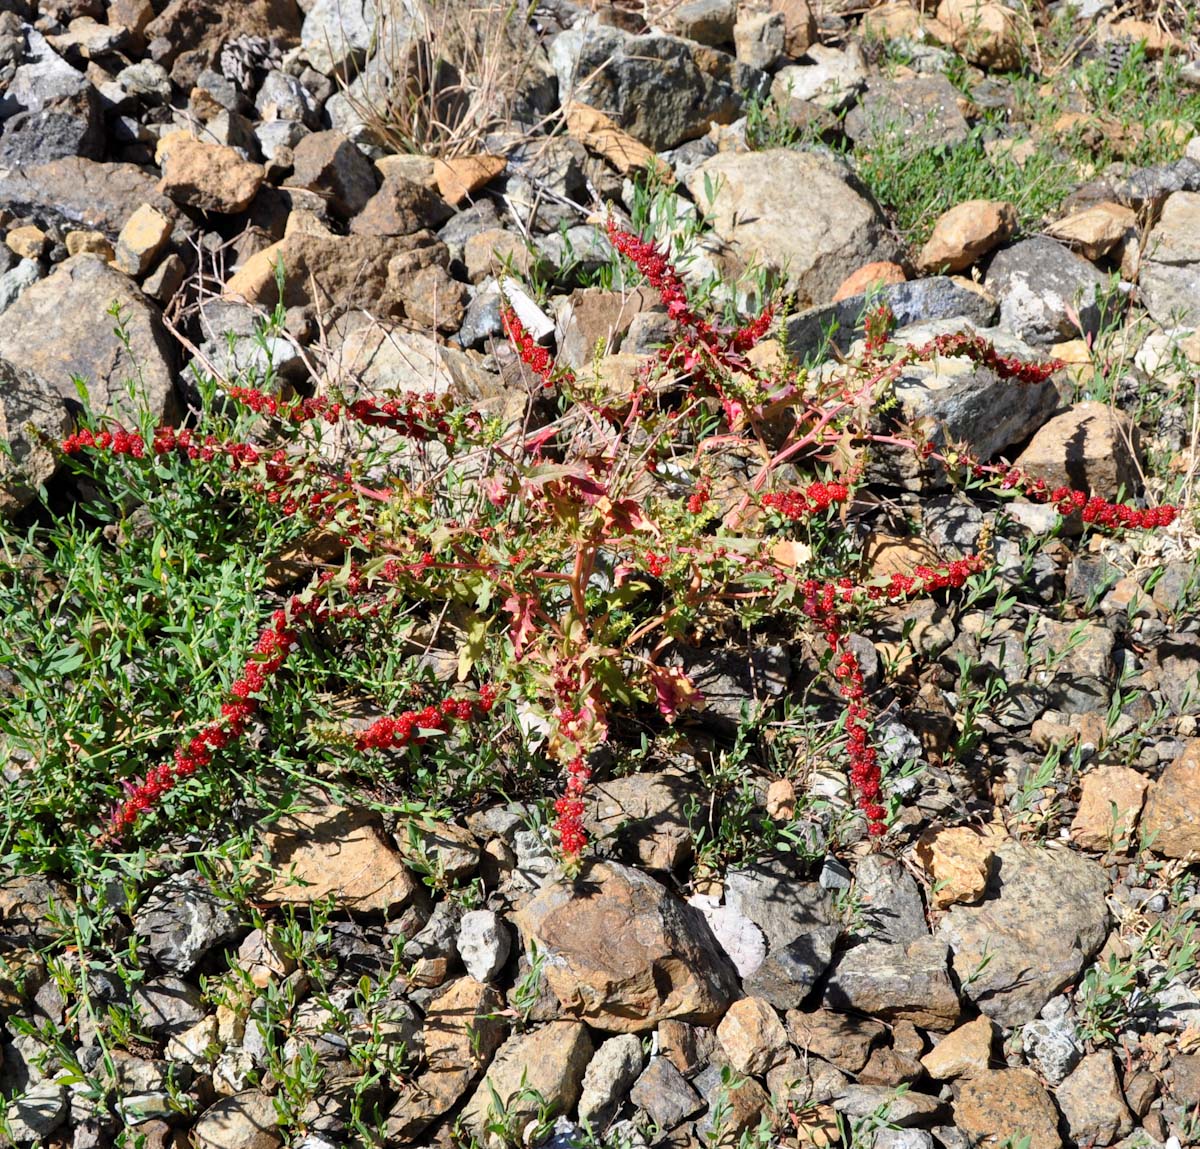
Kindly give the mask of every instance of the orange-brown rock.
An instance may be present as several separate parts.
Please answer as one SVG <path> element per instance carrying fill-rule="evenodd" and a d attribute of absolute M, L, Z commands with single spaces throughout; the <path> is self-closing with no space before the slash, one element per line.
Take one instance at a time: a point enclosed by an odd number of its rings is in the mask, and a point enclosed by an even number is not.
<path fill-rule="evenodd" d="M 1082 778 L 1080 803 L 1070 829 L 1072 839 L 1082 847 L 1094 850 L 1128 849 L 1133 843 L 1132 835 L 1151 781 L 1137 772 L 1124 766 L 1105 766 L 1089 772 Z"/>
<path fill-rule="evenodd" d="M 892 261 L 875 261 L 866 264 L 851 273 L 838 288 L 833 297 L 833 302 L 838 302 L 842 300 L 866 293 L 873 288 L 906 282 L 906 278 L 903 268 Z"/>
<path fill-rule="evenodd" d="M 918 255 L 917 263 L 920 270 L 930 273 L 965 270 L 980 258 L 1012 236 L 1016 223 L 1016 210 L 1010 202 L 978 199 L 964 202 L 942 214 L 936 222 L 932 234 Z"/>
<path fill-rule="evenodd" d="M 523 936 L 549 957 L 543 972 L 565 1015 L 581 1018 L 597 1029 L 615 1032 L 643 1032 L 654 1028 L 661 1019 L 676 1018 L 708 1024 L 719 1019 L 737 994 L 736 974 L 701 915 L 642 872 L 616 863 L 592 863 L 576 879 L 552 882 L 514 916 Z"/>
<path fill-rule="evenodd" d="M 1142 817 L 1142 832 L 1152 851 L 1162 856 L 1193 861 L 1200 859 L 1200 739 L 1191 739 L 1177 758 L 1168 765 L 1149 792 Z"/>
<path fill-rule="evenodd" d="M 1097 401 L 1086 401 L 1075 405 L 1042 425 L 1014 465 L 1031 477 L 1043 479 L 1051 489 L 1064 485 L 1111 499 L 1123 488 L 1128 497 L 1140 484 L 1130 443 L 1135 430 L 1124 415 Z"/>

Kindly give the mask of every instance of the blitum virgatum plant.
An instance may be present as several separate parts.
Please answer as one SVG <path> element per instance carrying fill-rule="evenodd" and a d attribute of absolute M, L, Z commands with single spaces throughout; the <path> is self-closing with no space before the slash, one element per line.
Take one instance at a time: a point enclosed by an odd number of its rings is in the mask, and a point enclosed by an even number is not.
<path fill-rule="evenodd" d="M 71 434 L 62 448 L 100 473 L 112 466 L 151 468 L 165 455 L 207 471 L 215 488 L 233 492 L 292 525 L 300 549 L 319 539 L 341 557 L 271 610 L 222 707 L 141 779 L 114 779 L 114 807 L 97 832 L 104 841 L 129 837 L 164 794 L 201 772 L 220 769 L 219 754 L 244 735 L 301 642 L 335 644 L 339 626 L 408 612 L 455 620 L 458 684 L 340 739 L 357 752 L 390 754 L 437 739 L 459 724 L 494 722 L 499 702 L 566 780 L 556 805 L 558 845 L 568 868 L 577 866 L 587 845 L 584 798 L 595 752 L 609 739 L 614 716 L 652 707 L 667 724 L 705 703 L 680 656 L 714 612 L 784 621 L 807 636 L 843 706 L 842 735 L 854 799 L 872 837 L 887 832 L 883 778 L 872 734 L 872 704 L 849 636 L 868 625 L 871 610 L 917 597 L 953 593 L 993 561 L 983 552 L 879 579 L 864 578 L 837 541 L 864 483 L 871 452 L 901 450 L 948 480 L 1040 501 L 1097 528 L 1154 529 L 1172 524 L 1173 506 L 1139 508 L 1033 480 L 1001 462 L 976 459 L 965 445 L 948 444 L 941 428 L 903 425 L 887 415 L 892 385 L 906 365 L 944 355 L 967 356 L 1020 387 L 1043 382 L 1061 365 L 1008 359 L 974 333 L 944 336 L 920 347 L 894 344 L 886 307 L 869 312 L 863 348 L 830 372 L 806 372 L 764 344 L 776 320 L 770 306 L 741 327 L 727 327 L 694 309 L 680 275 L 658 248 L 610 222 L 607 236 L 620 255 L 658 291 L 676 336 L 631 377 L 561 367 L 506 307 L 503 328 L 527 374 L 527 400 L 516 419 L 458 401 L 452 393 L 348 398 L 329 393 L 299 398 L 245 385 L 226 389 L 225 401 L 241 413 L 233 437 L 212 432 L 203 415 L 194 427 L 131 429 L 106 419 Z M 385 466 L 325 450 L 327 431 L 356 431 L 390 450 Z M 751 477 L 736 481 L 723 461 L 729 453 L 756 460 Z"/>

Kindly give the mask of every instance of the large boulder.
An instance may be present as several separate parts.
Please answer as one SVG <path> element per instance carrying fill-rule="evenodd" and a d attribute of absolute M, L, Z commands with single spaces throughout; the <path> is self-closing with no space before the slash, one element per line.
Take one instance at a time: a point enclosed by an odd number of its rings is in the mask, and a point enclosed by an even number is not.
<path fill-rule="evenodd" d="M 0 172 L 0 207 L 8 210 L 13 216 L 32 220 L 44 227 L 57 226 L 62 230 L 102 231 L 110 240 L 114 240 L 131 215 L 143 204 L 148 204 L 175 222 L 177 239 L 191 226 L 180 220 L 178 207 L 158 191 L 157 181 L 133 164 L 100 162 L 75 155 L 25 168 L 20 167 Z"/>
<path fill-rule="evenodd" d="M 705 135 L 712 123 L 729 124 L 741 114 L 746 92 L 765 88 L 766 76 L 719 52 L 673 36 L 654 35 L 636 36 L 608 26 L 596 26 L 584 21 L 556 37 L 549 48 L 550 61 L 557 75 L 562 103 L 572 99 L 607 113 L 626 131 L 656 152 Z"/>
<path fill-rule="evenodd" d="M 1171 325 L 1180 322 L 1187 326 L 1200 326 L 1200 192 L 1180 192 L 1169 196 L 1164 204 L 1160 218 L 1149 235 L 1141 265 L 1139 280 L 1141 299 L 1150 313 L 1160 324 Z"/>
<path fill-rule="evenodd" d="M 174 353 L 156 308 L 129 279 L 95 255 L 81 254 L 62 262 L 49 277 L 28 287 L 4 314 L 0 329 L 0 357 L 42 379 L 48 394 L 78 401 L 75 377 L 85 382 L 92 411 L 98 414 L 114 414 L 129 421 L 144 406 L 157 421 L 171 421 L 178 412 L 173 380 Z M 116 335 L 111 310 L 117 304 L 128 342 Z M 132 401 L 128 392 L 131 381 L 135 391 Z"/>
<path fill-rule="evenodd" d="M 1094 861 L 1065 849 L 1028 846 L 1012 840 L 999 843 L 984 900 L 978 905 L 952 905 L 939 924 L 937 936 L 953 950 L 952 967 L 965 995 L 985 1014 L 1005 1026 L 1022 1025 L 1034 1019 L 1049 999 L 1072 982 L 1105 942 L 1109 921 L 1106 900 L 1110 884 L 1103 868 Z"/>
<path fill-rule="evenodd" d="M 63 398 L 47 388 L 46 384 L 30 372 L 0 358 L 0 515 L 9 515 L 21 510 L 32 501 L 39 486 L 49 480 L 57 469 L 57 457 L 49 443 L 61 440 L 71 429 L 73 419 Z"/>
<path fill-rule="evenodd" d="M 514 917 L 524 937 L 548 957 L 543 975 L 566 1015 L 581 1018 L 597 1029 L 613 1032 L 644 1032 L 654 1029 L 661 1020 L 675 1018 L 706 1024 L 717 1021 L 737 994 L 737 976 L 699 912 L 675 898 L 664 887 L 639 871 L 616 863 L 589 865 L 578 879 L 550 883 Z"/>
<path fill-rule="evenodd" d="M 851 175 L 837 162 L 821 155 L 785 149 L 715 155 L 686 176 L 686 183 L 696 201 L 710 210 L 714 234 L 730 247 L 733 274 L 755 263 L 775 273 L 786 293 L 795 294 L 797 306 L 806 307 L 830 300 L 849 274 L 867 261 L 891 258 L 899 254 L 879 207 L 855 187 Z M 706 203 L 706 185 L 717 193 L 710 209 Z"/>

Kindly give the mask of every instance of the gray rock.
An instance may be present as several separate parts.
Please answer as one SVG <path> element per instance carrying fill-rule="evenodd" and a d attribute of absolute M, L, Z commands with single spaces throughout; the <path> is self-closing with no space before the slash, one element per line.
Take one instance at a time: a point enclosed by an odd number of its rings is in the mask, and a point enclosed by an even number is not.
<path fill-rule="evenodd" d="M 116 75 L 116 83 L 130 94 L 149 106 L 169 103 L 172 95 L 172 86 L 168 72 L 163 66 L 150 60 L 144 60 L 126 67 Z"/>
<path fill-rule="evenodd" d="M 900 155 L 907 158 L 918 152 L 941 146 L 951 146 L 965 140 L 969 133 L 969 126 L 958 106 L 959 93 L 943 75 L 930 75 L 897 80 L 881 77 L 871 81 L 855 107 L 846 115 L 845 133 L 860 146 L 868 149 L 896 145 Z"/>
<path fill-rule="evenodd" d="M 257 124 L 254 129 L 254 135 L 263 158 L 269 163 L 276 160 L 282 149 L 293 149 L 305 135 L 307 130 L 302 123 L 292 120 L 278 119 Z"/>
<path fill-rule="evenodd" d="M 274 70 L 266 75 L 255 99 L 255 106 L 263 123 L 281 120 L 299 122 L 311 128 L 315 125 L 317 118 L 317 105 L 312 93 L 298 78 L 282 71 Z"/>
<path fill-rule="evenodd" d="M 987 326 L 994 321 L 998 308 L 997 301 L 981 289 L 973 289 L 950 277 L 935 276 L 886 286 L 872 297 L 890 307 L 896 319 L 897 328 L 960 317 L 974 327 Z M 867 306 L 867 295 L 861 294 L 837 302 L 811 307 L 787 318 L 784 325 L 784 341 L 790 354 L 800 359 L 815 353 L 828 342 L 847 352 L 853 341 L 864 334 L 860 320 Z"/>
<path fill-rule="evenodd" d="M 130 417 L 143 403 L 156 421 L 173 419 L 177 409 L 172 370 L 173 351 L 160 319 L 158 310 L 127 278 L 94 255 L 80 254 L 61 263 L 49 277 L 29 286 L 6 311 L 0 330 L 0 356 L 44 380 L 46 393 L 78 401 L 73 375 L 85 380 L 93 412 Z M 113 331 L 112 319 L 107 313 L 115 301 L 120 303 L 129 341 L 128 350 Z M 132 406 L 126 389 L 129 378 L 142 383 L 142 393 Z"/>
<path fill-rule="evenodd" d="M 689 903 L 701 911 L 715 938 L 741 978 L 746 979 L 756 972 L 765 960 L 767 951 L 766 942 L 761 929 L 743 913 L 732 906 L 716 904 L 715 897 L 697 894 L 688 899 Z"/>
<path fill-rule="evenodd" d="M 75 95 L 62 98 L 40 109 L 18 113 L 8 120 L 0 137 L 0 168 L 19 169 L 71 156 L 83 156 L 98 160 L 104 151 L 104 125 L 95 91 L 89 87 Z"/>
<path fill-rule="evenodd" d="M 486 983 L 496 976 L 504 966 L 511 950 L 511 934 L 505 923 L 492 910 L 473 910 L 463 914 L 460 924 L 457 947 L 468 973 L 478 981 Z"/>
<path fill-rule="evenodd" d="M 944 1114 L 945 1104 L 937 1097 L 912 1091 L 898 1095 L 893 1087 L 855 1084 L 847 1087 L 843 1094 L 832 1101 L 833 1107 L 840 1113 L 852 1119 L 865 1118 L 881 1111 L 886 1121 L 890 1124 L 902 1127 L 931 1124 L 937 1117 Z"/>
<path fill-rule="evenodd" d="M 856 875 L 863 922 L 863 936 L 871 940 L 893 943 L 906 943 L 929 935 L 924 905 L 915 879 L 897 859 L 878 854 L 864 857 L 858 864 Z"/>
<path fill-rule="evenodd" d="M 1112 1050 L 1103 1050 L 1088 1055 L 1055 1090 L 1055 1100 L 1065 1119 L 1073 1142 L 1077 1145 L 1109 1146 L 1132 1131 L 1134 1122 L 1123 1093 Z"/>
<path fill-rule="evenodd" d="M 1064 1080 L 1079 1061 L 1082 1053 L 1078 1040 L 1076 1027 L 1072 1018 L 1065 1016 L 1037 1019 L 1028 1023 L 1021 1031 L 1022 1045 L 1026 1057 L 1036 1063 L 1046 1081 L 1053 1085 L 1057 1085 Z"/>
<path fill-rule="evenodd" d="M 817 44 L 811 45 L 806 55 L 810 63 L 784 66 L 776 73 L 772 85 L 772 95 L 779 104 L 786 105 L 789 99 L 813 103 L 834 113 L 850 108 L 866 84 L 868 72 L 861 48 L 856 41 L 850 41 L 843 50 Z"/>
<path fill-rule="evenodd" d="M 934 1139 L 931 1133 L 920 1129 L 896 1129 L 882 1128 L 875 1131 L 872 1149 L 934 1149 Z"/>
<path fill-rule="evenodd" d="M 838 925 L 816 926 L 785 945 L 772 946 L 766 957 L 743 983 L 746 993 L 762 998 L 778 1009 L 797 1008 L 813 990 L 832 960 L 834 949 L 841 931 Z"/>
<path fill-rule="evenodd" d="M 1200 192 L 1200 157 L 1189 155 L 1177 161 L 1138 169 L 1115 184 L 1111 193 L 1120 202 L 1138 209 L 1145 207 L 1159 207 L 1170 196 L 1180 192 Z"/>
<path fill-rule="evenodd" d="M 155 1037 L 169 1038 L 183 1033 L 205 1017 L 203 996 L 195 986 L 181 978 L 167 976 L 154 979 L 133 990 L 131 1000 L 137 1011 L 141 1024 L 147 1033 Z"/>
<path fill-rule="evenodd" d="M 69 434 L 74 422 L 67 406 L 61 397 L 48 390 L 43 382 L 31 373 L 0 358 L 0 446 L 5 447 L 0 452 L 0 515 L 10 515 L 29 505 L 36 496 L 37 489 L 56 473 L 58 465 L 57 453 L 45 442 L 56 443 Z M 6 276 L 0 279 L 0 293 L 4 289 Z"/>
<path fill-rule="evenodd" d="M 765 701 L 781 696 L 786 689 L 790 672 L 790 658 L 784 647 L 776 645 L 739 650 L 732 648 L 700 653 L 693 661 L 688 658 L 688 652 L 684 651 L 686 673 L 705 698 L 705 709 L 699 713 L 701 720 L 725 730 L 735 728 L 742 721 L 744 712 L 754 714 Z"/>
<path fill-rule="evenodd" d="M 1164 325 L 1174 323 L 1177 317 L 1185 326 L 1200 326 L 1200 192 L 1177 192 L 1167 198 L 1158 221 L 1148 236 L 1139 274 L 1140 297 L 1153 318 Z"/>
<path fill-rule="evenodd" d="M 940 922 L 936 936 L 951 945 L 953 968 L 966 997 L 1001 1025 L 1016 1026 L 1033 1020 L 1051 997 L 1075 980 L 1086 963 L 1096 954 L 1107 936 L 1109 883 L 1104 869 L 1094 861 L 1065 849 L 1028 846 L 1007 840 L 996 847 L 997 858 L 982 902 L 977 905 L 952 905 Z"/>
<path fill-rule="evenodd" d="M 578 1109 L 578 1119 L 598 1130 L 606 1128 L 615 1116 L 642 1072 L 643 1062 L 641 1040 L 636 1034 L 623 1034 L 605 1040 L 595 1052 L 584 1073 Z"/>
<path fill-rule="evenodd" d="M 9 1133 L 16 1144 L 45 1144 L 47 1138 L 65 1123 L 69 1114 L 68 1091 L 65 1085 L 48 1081 L 34 1086 L 22 1096 L 13 1099 L 7 1103 L 6 1117 Z"/>
<path fill-rule="evenodd" d="M 824 1002 L 830 1008 L 843 1011 L 854 1010 L 891 1022 L 906 1020 L 922 1027 L 941 1031 L 951 1029 L 961 1014 L 959 998 L 947 968 L 948 948 L 945 942 L 926 937 L 902 945 L 871 941 L 846 951 L 831 969 L 824 993 Z"/>
<path fill-rule="evenodd" d="M 373 166 L 360 150 L 339 131 L 312 133 L 302 139 L 294 149 L 293 173 L 284 186 L 309 189 L 326 197 L 331 210 L 345 219 L 359 213 L 376 191 L 376 180 Z"/>
<path fill-rule="evenodd" d="M 613 116 L 624 129 L 656 152 L 704 135 L 712 122 L 731 123 L 741 114 L 745 94 L 766 88 L 763 74 L 680 38 L 657 35 L 635 36 L 614 28 L 583 21 L 554 38 L 549 49 L 549 59 L 558 77 L 560 100 L 576 99 Z"/>
<path fill-rule="evenodd" d="M 363 58 L 371 46 L 373 37 L 377 33 L 380 14 L 374 0 L 316 0 L 308 9 L 301 30 L 301 48 L 305 57 L 319 73 L 329 75 L 340 69 L 349 62 Z"/>
<path fill-rule="evenodd" d="M 830 891 L 845 891 L 850 889 L 854 881 L 854 877 L 848 866 L 832 855 L 828 855 L 824 860 L 817 880 L 821 888 Z"/>
<path fill-rule="evenodd" d="M 1102 317 L 1099 295 L 1106 285 L 1106 279 L 1091 263 L 1054 240 L 1043 236 L 1034 236 L 1002 250 L 991 261 L 985 279 L 985 287 L 1000 300 L 1000 323 L 1002 328 L 1031 344 L 1042 345 L 1097 333 Z"/>
<path fill-rule="evenodd" d="M 935 429 L 932 436 L 935 442 L 966 441 L 980 457 L 985 459 L 1027 438 L 1050 417 L 1058 406 L 1059 396 L 1053 382 L 1017 385 L 961 356 L 940 355 L 930 362 L 908 364 L 896 382 L 894 391 L 907 420 L 931 417 Z M 895 341 L 921 346 L 940 335 L 963 331 L 990 339 L 1000 354 L 1037 361 L 1038 354 L 1027 344 L 999 330 L 976 331 L 971 324 L 952 320 L 919 325 L 896 332 Z"/>
<path fill-rule="evenodd" d="M 279 1118 L 271 1097 L 257 1090 L 247 1090 L 222 1099 L 203 1112 L 193 1127 L 192 1139 L 196 1149 L 275 1149 L 283 1144 L 283 1138 L 278 1130 Z"/>
<path fill-rule="evenodd" d="M 665 1130 L 674 1129 L 704 1108 L 704 1102 L 675 1066 L 664 1056 L 653 1057 L 629 1093 L 631 1101 L 646 1112 L 656 1127 Z"/>
<path fill-rule="evenodd" d="M 672 8 L 663 15 L 663 30 L 680 37 L 713 47 L 720 47 L 732 43 L 734 27 L 737 15 L 737 5 L 735 0 L 692 0 Z"/>
<path fill-rule="evenodd" d="M 869 261 L 893 259 L 900 254 L 877 205 L 858 189 L 850 172 L 834 158 L 785 148 L 756 152 L 721 152 L 688 174 L 686 184 L 696 202 L 709 212 L 715 236 L 729 246 L 722 256 L 728 274 L 736 274 L 755 263 L 771 272 L 786 293 L 794 293 L 799 308 L 830 300 L 847 275 Z M 706 184 L 716 192 L 711 206 L 706 203 Z M 797 196 L 796 188 L 805 188 L 804 196 Z"/>
<path fill-rule="evenodd" d="M 281 331 L 259 337 L 263 321 L 261 312 L 239 301 L 218 299 L 207 300 L 200 309 L 201 328 L 204 338 L 199 347 L 200 355 L 196 365 L 210 364 L 212 372 L 231 380 L 246 374 L 256 374 L 261 379 L 269 368 L 280 378 L 297 381 L 305 376 L 307 369 L 300 350 L 295 341 Z"/>
<path fill-rule="evenodd" d="M 422 959 L 433 959 L 444 958 L 452 962 L 458 955 L 456 940 L 458 935 L 461 911 L 450 902 L 442 901 L 437 903 L 424 926 L 405 942 L 402 953 L 407 962 L 412 963 Z"/>
<path fill-rule="evenodd" d="M 1028 657 L 1032 682 L 1046 689 L 1048 705 L 1068 713 L 1086 713 L 1107 708 L 1115 672 L 1113 655 L 1115 644 L 1113 632 L 1102 624 L 1058 622 L 1039 615 Z"/>
<path fill-rule="evenodd" d="M 817 927 L 836 924 L 830 895 L 815 883 L 804 880 L 786 859 L 777 858 L 771 860 L 738 867 L 728 871 L 725 878 L 725 905 L 741 912 L 762 930 L 770 947 L 784 946 Z"/>
<path fill-rule="evenodd" d="M 189 974 L 205 955 L 218 946 L 235 938 L 239 930 L 238 916 L 210 888 L 198 874 L 183 873 L 170 876 L 157 885 L 134 915 L 133 924 L 136 934 L 143 939 L 145 948 L 165 970 L 181 975 Z"/>
<path fill-rule="evenodd" d="M 41 272 L 38 261 L 25 259 L 19 261 L 16 265 L 0 274 L 0 314 L 13 304 L 24 290 L 39 279 Z"/>
<path fill-rule="evenodd" d="M 29 168 L 0 171 L 0 207 L 6 208 L 16 217 L 29 219 L 45 228 L 53 225 L 61 230 L 102 230 L 113 240 L 134 211 L 143 204 L 148 204 L 176 222 L 180 217 L 177 207 L 157 191 L 157 181 L 133 164 L 99 162 L 82 157 L 67 157 Z M 192 226 L 178 224 L 172 239 L 182 243 Z"/>
<path fill-rule="evenodd" d="M 42 34 L 30 26 L 26 26 L 23 62 L 17 66 L 0 100 L 0 123 L 23 111 L 39 111 L 58 100 L 78 95 L 88 87 L 86 78 L 56 53 Z"/>

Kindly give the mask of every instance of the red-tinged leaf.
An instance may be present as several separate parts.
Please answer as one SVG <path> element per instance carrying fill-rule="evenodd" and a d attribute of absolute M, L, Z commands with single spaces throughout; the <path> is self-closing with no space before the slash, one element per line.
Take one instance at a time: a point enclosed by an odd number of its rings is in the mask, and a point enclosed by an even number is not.
<path fill-rule="evenodd" d="M 503 603 L 503 608 L 513 619 L 509 634 L 513 644 L 515 657 L 520 658 L 536 632 L 536 625 L 534 619 L 536 600 L 533 595 L 522 593 L 514 593 Z"/>
<path fill-rule="evenodd" d="M 606 530 L 611 534 L 629 534 L 639 531 L 644 531 L 660 538 L 661 532 L 657 524 L 645 515 L 640 506 L 635 500 L 625 499 L 614 502 L 603 496 L 594 503 L 603 517 Z"/>
<path fill-rule="evenodd" d="M 656 700 L 659 709 L 668 723 L 673 723 L 680 712 L 688 707 L 701 708 L 703 704 L 703 695 L 681 668 L 650 665 L 647 668 L 656 693 Z"/>

